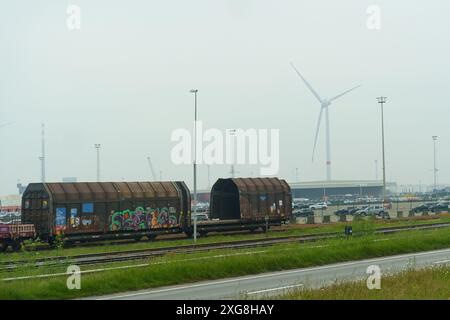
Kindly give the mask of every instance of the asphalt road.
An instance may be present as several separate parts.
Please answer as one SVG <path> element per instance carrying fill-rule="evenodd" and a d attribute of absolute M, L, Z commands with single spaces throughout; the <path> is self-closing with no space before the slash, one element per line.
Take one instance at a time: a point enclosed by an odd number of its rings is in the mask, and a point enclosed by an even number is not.
<path fill-rule="evenodd" d="M 117 294 L 99 297 L 92 297 L 91 299 L 109 300 L 136 299 L 171 299 L 175 300 L 206 299 L 265 298 L 271 295 L 283 293 L 294 288 L 307 287 L 315 288 L 338 281 L 344 281 L 363 279 L 368 279 L 367 267 L 373 265 L 379 266 L 382 275 L 388 273 L 399 271 L 406 268 L 418 268 L 435 265 L 450 264 L 450 249 L 441 250 L 393 256 L 341 263 L 316 267 L 261 274 L 241 277 L 210 281 L 131 292 Z"/>

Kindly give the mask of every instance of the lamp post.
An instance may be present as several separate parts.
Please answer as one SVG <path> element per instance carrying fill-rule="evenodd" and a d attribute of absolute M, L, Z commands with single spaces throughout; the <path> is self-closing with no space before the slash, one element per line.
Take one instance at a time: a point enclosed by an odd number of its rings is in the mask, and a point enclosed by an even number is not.
<path fill-rule="evenodd" d="M 383 106 L 384 108 L 384 103 L 386 103 L 387 97 L 379 96 L 381 97 L 377 97 L 378 102 L 381 106 L 381 112 L 382 132 L 382 155 L 383 175 L 383 203 L 385 202 L 386 192 L 386 180 L 385 167 L 386 169 L 385 160 L 385 153 L 384 124 L 384 113 Z"/>
<path fill-rule="evenodd" d="M 211 187 L 210 182 L 210 165 L 207 165 L 207 181 L 208 185 L 207 183 L 207 188 L 210 189 L 210 185 Z"/>
<path fill-rule="evenodd" d="M 231 178 L 235 178 L 235 174 L 236 174 L 234 163 L 235 157 L 235 143 L 234 145 L 235 138 L 234 138 L 236 133 L 236 129 L 229 129 L 228 132 L 231 138 L 232 150 L 232 154 L 233 156 L 231 166 L 230 175 L 231 173 Z"/>
<path fill-rule="evenodd" d="M 45 126 L 43 122 L 41 125 L 41 155 L 39 158 L 39 159 L 41 162 L 41 182 L 44 183 L 46 182 L 46 167 L 45 160 L 46 162 L 45 151 Z"/>
<path fill-rule="evenodd" d="M 97 182 L 100 182 L 100 152 L 101 144 L 95 144 L 94 147 L 95 145 L 97 156 Z"/>
<path fill-rule="evenodd" d="M 375 162 L 375 180 L 378 181 L 378 160 L 373 161 Z"/>
<path fill-rule="evenodd" d="M 197 158 L 196 160 L 197 152 L 197 97 L 198 89 L 191 89 L 190 92 L 194 94 L 194 100 L 195 98 L 194 105 L 194 152 L 193 169 L 193 173 L 194 195 L 194 228 L 193 232 L 194 238 L 194 242 L 198 241 L 197 240 L 197 206 L 196 208 L 197 202 L 197 163 L 196 165 Z"/>
<path fill-rule="evenodd" d="M 433 141 L 433 145 L 434 163 L 434 170 L 433 168 L 434 174 L 434 192 L 436 192 L 437 188 L 437 172 L 438 170 L 436 166 L 436 142 L 438 137 L 436 136 L 432 136 Z"/>

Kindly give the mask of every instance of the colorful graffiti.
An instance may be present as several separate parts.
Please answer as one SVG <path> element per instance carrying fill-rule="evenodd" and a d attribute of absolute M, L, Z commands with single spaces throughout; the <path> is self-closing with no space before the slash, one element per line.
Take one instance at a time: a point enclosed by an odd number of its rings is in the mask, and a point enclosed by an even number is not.
<path fill-rule="evenodd" d="M 118 211 L 111 211 L 109 230 L 111 231 L 128 230 L 140 230 L 160 228 L 169 228 L 178 226 L 176 211 L 174 207 L 150 208 L 137 207 L 134 211 L 130 210 Z"/>
<path fill-rule="evenodd" d="M 57 209 L 56 207 L 56 216 L 55 220 L 56 230 L 58 232 L 64 231 L 66 228 L 66 208 L 62 207 L 58 207 Z"/>

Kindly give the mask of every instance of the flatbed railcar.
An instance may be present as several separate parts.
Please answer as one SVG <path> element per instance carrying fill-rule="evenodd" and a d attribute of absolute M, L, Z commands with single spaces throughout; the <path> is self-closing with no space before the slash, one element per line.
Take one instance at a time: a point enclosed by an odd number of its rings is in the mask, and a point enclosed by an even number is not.
<path fill-rule="evenodd" d="M 191 193 L 183 181 L 169 181 L 165 182 L 88 182 L 66 183 L 30 183 L 22 196 L 22 223 L 34 225 L 39 239 L 52 243 L 58 238 L 71 242 L 95 240 L 134 239 L 138 240 L 145 236 L 151 240 L 159 235 L 184 233 L 191 237 L 193 233 L 193 220 L 191 216 Z M 219 179 L 214 185 L 211 192 L 211 221 L 202 221 L 197 223 L 197 231 L 201 236 L 211 232 L 218 232 L 240 230 L 254 230 L 284 223 L 290 218 L 292 204 L 291 190 L 285 181 L 275 178 L 235 178 L 231 179 Z"/>
<path fill-rule="evenodd" d="M 10 245 L 15 251 L 20 249 L 21 245 L 24 240 L 35 239 L 36 235 L 34 225 L 30 224 L 0 224 L 0 251 L 5 252 Z"/>

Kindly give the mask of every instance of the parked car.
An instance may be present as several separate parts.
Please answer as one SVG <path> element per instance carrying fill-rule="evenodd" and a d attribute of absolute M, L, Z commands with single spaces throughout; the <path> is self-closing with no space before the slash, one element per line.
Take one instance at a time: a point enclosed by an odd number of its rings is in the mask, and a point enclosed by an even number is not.
<path fill-rule="evenodd" d="M 431 207 L 426 204 L 422 204 L 422 205 L 412 208 L 411 211 L 413 213 L 418 213 L 426 211 L 429 211 Z"/>
<path fill-rule="evenodd" d="M 347 209 L 341 209 L 334 212 L 336 215 L 344 215 L 351 214 L 348 212 L 351 212 Z"/>
<path fill-rule="evenodd" d="M 447 211 L 449 208 L 449 204 L 447 203 L 442 202 L 440 203 L 435 204 L 428 208 L 433 212 L 444 211 Z"/>
<path fill-rule="evenodd" d="M 313 210 L 320 209 L 327 209 L 328 207 L 328 205 L 324 202 L 319 202 L 321 203 L 317 203 L 309 206 L 309 209 Z"/>
<path fill-rule="evenodd" d="M 292 215 L 295 217 L 303 217 L 307 216 L 314 215 L 314 213 L 312 209 L 306 208 L 300 208 L 302 209 L 297 209 L 292 212 Z"/>
<path fill-rule="evenodd" d="M 387 212 L 383 206 L 377 205 L 373 205 L 375 206 L 367 206 L 357 211 L 356 214 L 361 215 L 379 215 L 381 216 L 386 214 Z"/>

